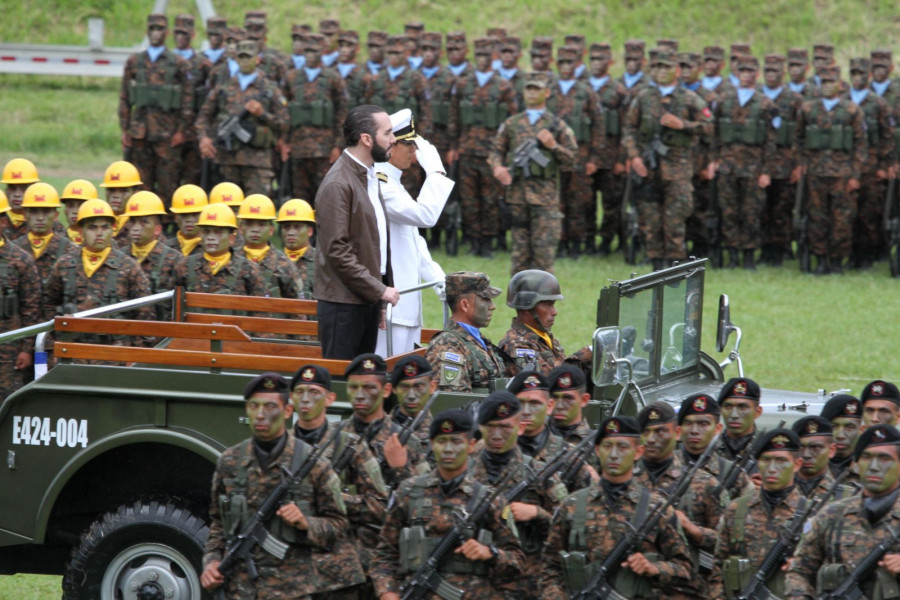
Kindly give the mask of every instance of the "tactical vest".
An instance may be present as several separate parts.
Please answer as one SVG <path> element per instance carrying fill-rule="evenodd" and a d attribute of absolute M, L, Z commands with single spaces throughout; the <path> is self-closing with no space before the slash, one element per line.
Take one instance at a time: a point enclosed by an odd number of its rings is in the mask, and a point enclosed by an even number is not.
<path fill-rule="evenodd" d="M 343 79 L 349 96 L 349 106 L 353 107 L 359 104 L 363 103 L 365 90 L 365 81 L 364 77 L 358 75 L 361 67 L 358 66 L 350 72 L 347 77 Z"/>
<path fill-rule="evenodd" d="M 509 116 L 509 112 L 506 103 L 502 102 L 500 86 L 502 78 L 494 73 L 489 84 L 488 100 L 484 103 L 474 104 L 473 99 L 476 92 L 477 78 L 473 72 L 468 78 L 461 94 L 459 111 L 460 125 L 464 127 L 479 127 L 489 129 L 498 129 Z"/>
<path fill-rule="evenodd" d="M 443 66 L 440 71 L 430 80 L 436 85 L 432 90 L 432 95 L 430 103 L 432 114 L 432 121 L 434 125 L 445 127 L 449 125 L 450 105 L 451 104 L 443 84 L 447 76 Z"/>
<path fill-rule="evenodd" d="M 238 271 L 238 265 L 234 265 L 235 269 L 227 269 L 232 264 L 226 265 L 227 273 L 224 287 L 214 291 L 208 290 L 208 283 L 201 283 L 199 277 L 199 271 L 202 267 L 202 261 L 206 260 L 202 254 L 192 254 L 186 258 L 187 284 L 187 291 L 222 294 L 240 294 L 237 288 L 239 282 L 235 271 Z M 193 308 L 194 312 L 213 312 L 217 314 L 238 315 L 246 314 L 245 311 Z M 232 252 L 231 262 L 242 260 L 235 252 Z"/>
<path fill-rule="evenodd" d="M 765 115 L 761 109 L 760 92 L 755 92 L 749 103 L 749 114 L 745 122 L 734 122 L 731 118 L 739 101 L 736 96 L 729 94 L 722 104 L 722 116 L 717 119 L 718 138 L 722 144 L 732 144 L 736 143 L 753 146 L 763 145 L 766 139 L 767 127 Z"/>
<path fill-rule="evenodd" d="M 683 89 L 677 88 L 670 95 L 671 99 L 667 110 L 662 102 L 662 98 L 657 89 L 653 88 L 643 96 L 649 100 L 641 107 L 641 118 L 637 132 L 637 139 L 642 144 L 648 144 L 652 142 L 655 136 L 659 135 L 661 142 L 667 146 L 687 148 L 693 144 L 693 134 L 686 130 L 677 130 L 661 126 L 659 122 L 660 118 L 664 112 L 668 112 L 680 118 L 687 113 L 686 96 Z M 658 106 L 659 110 L 654 110 Z"/>
<path fill-rule="evenodd" d="M 58 245 L 56 252 L 53 256 L 52 264 L 60 259 L 66 253 L 67 249 L 67 245 L 63 242 Z M 45 290 L 49 279 L 49 278 L 49 274 L 47 278 L 42 278 L 42 285 Z M 26 245 L 29 247 L 26 249 L 30 250 L 30 245 Z M 41 258 L 47 255 L 45 253 Z M 27 241 L 27 236 L 25 237 L 26 241 Z"/>
<path fill-rule="evenodd" d="M 846 101 L 840 101 L 832 111 L 832 115 L 830 128 L 823 128 L 818 125 L 818 118 L 824 109 L 821 99 L 816 99 L 814 103 L 805 128 L 805 146 L 806 150 L 822 151 L 826 150 L 850 152 L 853 146 L 853 135 L 852 116 L 847 108 Z"/>
<path fill-rule="evenodd" d="M 164 60 L 164 83 L 160 85 L 149 84 L 147 73 L 146 59 L 141 55 L 135 62 L 135 78 L 130 81 L 128 92 L 128 101 L 133 108 L 154 107 L 166 112 L 176 111 L 181 108 L 183 90 L 181 86 L 175 83 L 175 76 L 178 68 L 177 56 L 165 50 L 158 60 Z"/>
<path fill-rule="evenodd" d="M 572 493 L 575 500 L 575 511 L 570 515 L 566 514 L 564 518 L 569 519 L 568 551 L 560 551 L 561 566 L 566 587 L 570 596 L 574 596 L 584 589 L 590 579 L 602 564 L 600 560 L 588 562 L 590 554 L 586 539 L 588 514 L 587 503 L 593 490 L 593 486 Z M 636 575 L 631 569 L 620 569 L 613 578 L 612 586 L 616 592 L 625 598 L 642 597 L 651 597 L 651 579 Z M 632 527 L 638 528 L 646 518 L 649 509 L 650 493 L 642 487 L 639 501 L 630 521 Z M 659 557 L 654 553 L 644 553 L 648 560 L 653 561 Z"/>
<path fill-rule="evenodd" d="M 572 128 L 576 141 L 580 144 L 590 141 L 591 137 L 590 133 L 592 120 L 589 116 L 585 114 L 585 109 L 589 106 L 590 96 L 585 86 L 579 82 L 576 82 L 573 87 L 575 91 L 572 110 L 564 115 L 559 115 L 557 110 L 558 103 L 556 94 L 551 95 L 547 102 L 547 108 L 550 112 L 559 116 Z"/>
<path fill-rule="evenodd" d="M 188 61 L 191 72 L 191 80 L 193 84 L 194 115 L 198 114 L 205 100 L 208 91 L 204 80 L 202 76 L 203 72 L 203 58 L 200 53 L 195 52 L 194 56 Z"/>
<path fill-rule="evenodd" d="M 397 84 L 397 93 L 392 99 L 388 99 L 385 94 L 385 90 L 389 77 L 386 68 L 377 76 L 372 81 L 373 94 L 371 98 L 370 103 L 384 108 L 387 113 L 392 114 L 406 108 L 411 109 L 414 121 L 419 121 L 419 105 L 413 80 L 412 70 L 408 67 L 391 83 Z"/>
<path fill-rule="evenodd" d="M 731 545 L 738 548 L 738 554 L 731 556 L 722 563 L 722 576 L 727 595 L 737 597 L 753 578 L 760 565 L 753 564 L 745 557 L 747 553 L 745 542 L 745 524 L 750 502 L 756 496 L 752 495 L 745 495 L 738 499 L 730 541 Z M 766 583 L 766 587 L 778 598 L 783 597 L 785 592 L 785 580 L 784 571 L 778 569 Z M 801 512 L 804 503 L 809 501 L 805 498 L 800 498 L 801 506 L 795 513 Z"/>
<path fill-rule="evenodd" d="M 257 117 L 248 113 L 241 121 L 252 131 L 252 138 L 247 145 L 256 148 L 273 148 L 276 141 L 275 136 L 269 127 L 261 123 Z M 257 77 L 256 81 L 263 89 L 249 97 L 244 97 L 240 105 L 241 110 L 249 100 L 255 100 L 265 107 L 273 97 L 273 89 L 276 85 L 266 78 Z M 228 110 L 227 95 L 223 89 L 218 95 L 218 106 L 219 126 L 232 115 Z M 243 142 L 235 138 L 232 142 L 239 147 L 244 146 Z M 232 80 L 240 91 L 236 78 Z"/>
<path fill-rule="evenodd" d="M 780 127 L 776 130 L 775 139 L 777 147 L 789 147 L 793 145 L 796 135 L 796 120 L 784 118 L 784 113 L 791 114 L 791 107 L 789 102 L 783 102 L 783 108 L 780 104 L 778 107 L 781 118 L 781 122 Z"/>
<path fill-rule="evenodd" d="M 530 161 L 528 166 L 531 177 L 542 179 L 555 179 L 558 169 L 558 164 L 554 154 L 539 144 L 538 151 L 550 160 L 546 167 L 542 167 L 533 161 Z M 562 127 L 564 123 L 562 119 L 548 110 L 542 115 L 551 118 L 551 123 L 548 129 L 555 137 Z M 507 128 L 509 139 L 514 141 L 517 137 L 519 119 L 513 119 Z M 510 147 L 508 153 L 506 164 L 511 166 L 513 162 L 513 157 L 514 147 Z"/>
<path fill-rule="evenodd" d="M 620 121 L 618 108 L 611 106 L 611 100 L 617 96 L 614 79 L 610 78 L 610 80 L 599 90 L 595 92 L 602 106 L 605 129 L 605 134 L 610 137 L 618 137 L 620 134 Z"/>
<path fill-rule="evenodd" d="M 10 284 L 10 273 L 9 260 L 5 258 L 0 259 L 0 292 L 0 318 L 5 319 L 10 319 L 19 315 L 19 300 L 17 292 Z"/>
<path fill-rule="evenodd" d="M 436 475 L 429 474 L 416 477 L 410 490 L 408 512 L 409 525 L 401 530 L 399 542 L 399 550 L 400 558 L 399 565 L 401 573 L 413 573 L 427 561 L 433 551 L 442 540 L 443 536 L 426 535 L 425 528 L 433 516 L 433 498 L 425 498 L 426 482 Z M 444 561 L 439 570 L 443 573 L 472 574 L 482 576 L 488 576 L 489 568 L 487 561 L 472 561 L 457 553 L 452 552 L 449 559 Z M 467 512 L 473 510 L 488 492 L 488 487 L 473 481 L 473 493 L 466 505 Z M 489 546 L 493 543 L 492 534 L 489 530 L 479 529 L 475 538 L 481 544 Z"/>
<path fill-rule="evenodd" d="M 316 87 L 315 98 L 308 101 L 304 99 L 303 88 L 307 81 L 303 81 L 305 70 L 301 69 L 294 90 L 295 99 L 288 104 L 288 108 L 291 121 L 291 127 L 309 126 L 327 128 L 331 128 L 334 124 L 334 105 L 330 98 L 330 88 L 332 81 L 330 74 L 323 68 L 316 79 L 315 83 Z"/>
<path fill-rule="evenodd" d="M 77 292 L 78 274 L 78 266 L 82 259 L 78 254 L 70 263 L 66 271 L 64 288 L 63 293 L 63 305 L 57 308 L 58 314 L 73 314 L 78 311 L 77 307 L 77 303 L 79 299 Z M 111 269 L 110 275 L 106 280 L 100 299 L 101 305 L 107 305 L 116 303 L 126 299 L 119 298 L 117 292 L 117 282 L 120 269 Z M 107 256 L 107 262 L 112 256 Z M 117 318 L 124 318 L 120 314 Z M 110 315 L 114 318 L 118 315 Z"/>
<path fill-rule="evenodd" d="M 878 118 L 878 104 L 874 101 L 869 101 L 860 106 L 863 112 L 867 134 L 867 139 L 869 147 L 876 147 L 880 142 L 880 124 Z"/>

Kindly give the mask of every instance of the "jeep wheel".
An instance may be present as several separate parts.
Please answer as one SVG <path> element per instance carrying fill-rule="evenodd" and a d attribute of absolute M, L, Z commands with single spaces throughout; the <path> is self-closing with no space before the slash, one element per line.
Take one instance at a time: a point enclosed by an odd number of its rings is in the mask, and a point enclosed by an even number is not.
<path fill-rule="evenodd" d="M 199 579 L 203 549 L 209 529 L 202 519 L 187 509 L 176 504 L 151 501 L 122 506 L 97 520 L 82 537 L 79 546 L 74 549 L 63 579 L 63 600 L 200 600 L 202 592 Z"/>

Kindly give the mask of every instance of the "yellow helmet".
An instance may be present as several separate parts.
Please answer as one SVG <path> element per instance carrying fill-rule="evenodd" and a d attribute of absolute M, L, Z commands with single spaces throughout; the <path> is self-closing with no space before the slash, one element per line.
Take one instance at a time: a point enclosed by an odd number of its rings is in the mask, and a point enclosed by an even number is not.
<path fill-rule="evenodd" d="M 315 223 L 315 213 L 312 207 L 307 201 L 300 199 L 291 199 L 283 204 L 278 213 L 277 222 L 304 222 Z"/>
<path fill-rule="evenodd" d="M 101 187 L 106 188 L 114 188 L 133 187 L 142 184 L 138 170 L 132 163 L 125 161 L 115 161 L 107 167 Z"/>
<path fill-rule="evenodd" d="M 177 188 L 172 197 L 172 203 L 170 209 L 172 213 L 191 213 L 200 212 L 209 204 L 206 192 L 197 185 L 187 184 Z"/>
<path fill-rule="evenodd" d="M 97 188 L 89 181 L 84 179 L 77 179 L 68 183 L 64 188 L 60 198 L 62 200 L 85 200 L 98 198 Z"/>
<path fill-rule="evenodd" d="M 5 164 L 2 174 L 2 180 L 0 180 L 3 184 L 28 184 L 35 183 L 40 181 L 36 167 L 30 160 L 22 158 L 14 158 Z"/>
<path fill-rule="evenodd" d="M 99 199 L 89 199 L 80 205 L 77 216 L 77 223 L 81 223 L 83 220 L 96 217 L 107 217 L 115 220 L 116 216 L 112 209 L 106 201 Z"/>
<path fill-rule="evenodd" d="M 23 208 L 56 208 L 61 206 L 58 193 L 52 185 L 44 182 L 38 182 L 29 185 L 25 192 L 21 206 Z"/>
<path fill-rule="evenodd" d="M 276 210 L 273 201 L 268 197 L 262 194 L 253 194 L 246 197 L 240 206 L 237 217 L 241 219 L 266 220 L 274 220 L 276 217 Z"/>
<path fill-rule="evenodd" d="M 209 201 L 210 204 L 219 203 L 223 203 L 229 206 L 240 206 L 244 200 L 244 193 L 238 185 L 230 182 L 222 182 L 214 187 L 210 192 Z"/>
<path fill-rule="evenodd" d="M 10 207 L 8 199 L 5 193 L 0 189 L 0 214 L 3 214 L 10 210 Z"/>
<path fill-rule="evenodd" d="M 135 217 L 155 215 L 167 215 L 163 202 L 156 193 L 148 191 L 139 191 L 131 196 L 127 201 L 125 214 L 129 217 Z"/>
<path fill-rule="evenodd" d="M 203 208 L 200 214 L 197 225 L 202 226 L 227 227 L 237 229 L 236 218 L 231 208 L 222 203 L 211 204 Z"/>

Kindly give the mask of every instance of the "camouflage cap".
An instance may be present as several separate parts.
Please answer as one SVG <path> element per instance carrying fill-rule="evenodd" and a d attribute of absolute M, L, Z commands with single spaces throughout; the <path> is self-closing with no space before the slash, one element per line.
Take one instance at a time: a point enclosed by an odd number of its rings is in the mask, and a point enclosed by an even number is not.
<path fill-rule="evenodd" d="M 213 17 L 209 17 L 206 22 L 206 26 L 207 34 L 221 35 L 225 35 L 227 28 L 227 22 L 226 18 L 218 16 Z"/>
<path fill-rule="evenodd" d="M 265 26 L 267 23 L 267 12 L 260 10 L 254 10 L 245 12 L 245 17 L 244 21 L 245 27 L 249 24 L 257 25 L 261 25 Z"/>
<path fill-rule="evenodd" d="M 892 63 L 892 51 L 889 49 L 877 49 L 870 52 L 871 66 L 878 66 L 891 67 Z"/>
<path fill-rule="evenodd" d="M 319 21 L 319 33 L 326 34 L 337 34 L 340 30 L 340 21 L 336 19 L 324 19 Z"/>
<path fill-rule="evenodd" d="M 547 88 L 549 84 L 548 79 L 545 73 L 536 71 L 526 73 L 524 79 L 526 88 L 530 87 Z"/>
<path fill-rule="evenodd" d="M 549 392 L 549 385 L 547 380 L 539 371 L 527 370 L 519 373 L 507 384 L 506 389 L 513 394 L 518 394 L 524 391 L 537 390 L 541 390 Z"/>
<path fill-rule="evenodd" d="M 193 33 L 195 29 L 195 19 L 193 15 L 187 14 L 180 14 L 176 16 L 174 30 L 176 32 Z"/>
<path fill-rule="evenodd" d="M 307 33 L 303 38 L 303 44 L 306 49 L 322 50 L 326 44 L 326 36 L 320 33 Z"/>
<path fill-rule="evenodd" d="M 700 54 L 695 52 L 680 52 L 677 54 L 677 58 L 680 65 L 684 65 L 697 66 L 702 62 L 702 58 Z"/>
<path fill-rule="evenodd" d="M 499 288 L 491 286 L 489 277 L 485 273 L 466 271 L 459 271 L 446 275 L 445 283 L 446 287 L 446 295 L 457 297 L 469 293 L 473 293 L 484 298 L 494 298 L 500 295 L 501 291 Z"/>
<path fill-rule="evenodd" d="M 870 60 L 864 57 L 859 57 L 855 58 L 851 58 L 849 62 L 849 73 L 857 72 L 868 73 L 870 69 L 871 65 Z"/>
<path fill-rule="evenodd" d="M 703 48 L 703 60 L 723 60 L 725 55 L 724 49 L 720 46 L 716 45 L 710 45 Z"/>
<path fill-rule="evenodd" d="M 720 405 L 727 399 L 732 397 L 741 398 L 747 398 L 759 402 L 761 395 L 760 387 L 756 382 L 748 378 L 742 378 L 732 378 L 726 382 L 720 391 L 717 400 Z"/>
<path fill-rule="evenodd" d="M 516 53 L 521 52 L 522 47 L 520 38 L 515 36 L 505 36 L 501 42 L 501 51 L 510 51 Z"/>
<path fill-rule="evenodd" d="M 386 46 L 390 47 L 401 46 L 405 46 L 406 42 L 408 38 L 406 35 L 389 35 L 386 42 Z"/>
<path fill-rule="evenodd" d="M 841 71 L 839 66 L 835 64 L 832 64 L 821 68 L 817 72 L 817 74 L 822 81 L 838 81 L 841 77 Z"/>
<path fill-rule="evenodd" d="M 290 388 L 292 390 L 298 385 L 303 384 L 320 386 L 328 390 L 332 390 L 331 386 L 332 380 L 329 371 L 323 367 L 313 364 L 308 364 L 300 367 L 291 379 Z"/>
<path fill-rule="evenodd" d="M 589 54 L 591 57 L 606 58 L 610 57 L 612 53 L 611 45 L 608 43 L 592 43 L 589 48 Z"/>
<path fill-rule="evenodd" d="M 483 38 L 478 38 L 474 40 L 474 55 L 491 55 L 494 48 L 495 40 L 491 38 L 485 37 Z"/>
<path fill-rule="evenodd" d="M 435 415 L 429 429 L 429 439 L 433 439 L 440 435 L 448 435 L 456 433 L 462 433 L 471 434 L 473 427 L 473 421 L 468 411 L 457 408 L 443 410 Z"/>
<path fill-rule="evenodd" d="M 308 34 L 312 32 L 312 27 L 308 24 L 293 24 L 291 30 L 291 37 L 304 37 Z"/>
<path fill-rule="evenodd" d="M 428 360 L 419 355 L 412 355 L 397 361 L 392 371 L 390 380 L 392 385 L 396 387 L 402 380 L 414 379 L 425 376 L 430 376 L 433 372 L 432 367 Z"/>
<path fill-rule="evenodd" d="M 546 55 L 552 55 L 553 43 L 553 37 L 539 36 L 533 39 L 530 50 L 530 55 L 537 55 L 541 56 Z"/>
<path fill-rule="evenodd" d="M 671 50 L 667 48 L 653 48 L 651 56 L 651 65 L 662 64 L 670 66 L 677 66 L 676 54 Z"/>
<path fill-rule="evenodd" d="M 766 54 L 764 58 L 764 70 L 771 71 L 783 71 L 784 67 L 785 67 L 786 57 L 780 54 Z"/>
<path fill-rule="evenodd" d="M 616 416 L 605 419 L 599 427 L 595 436 L 595 445 L 599 445 L 602 440 L 608 437 L 620 437 L 639 438 L 641 434 L 641 429 L 639 423 L 634 417 L 626 416 Z"/>
<path fill-rule="evenodd" d="M 633 58 L 644 58 L 646 45 L 643 39 L 629 39 L 624 43 L 625 59 Z"/>
<path fill-rule="evenodd" d="M 353 44 L 358 45 L 359 41 L 359 33 L 355 30 L 341 30 L 338 35 L 339 41 L 345 42 Z"/>
<path fill-rule="evenodd" d="M 368 31 L 367 38 L 367 46 L 383 46 L 386 44 L 388 37 L 388 32 L 378 30 Z"/>
<path fill-rule="evenodd" d="M 779 451 L 786 451 L 795 452 L 799 450 L 800 444 L 798 436 L 793 430 L 785 428 L 778 428 L 769 431 L 754 444 L 753 451 L 753 456 L 758 459 L 764 452 Z"/>
<path fill-rule="evenodd" d="M 565 36 L 564 41 L 565 45 L 575 46 L 578 50 L 579 54 L 581 54 L 585 51 L 586 47 L 586 39 L 584 35 L 578 34 L 570 34 Z"/>
<path fill-rule="evenodd" d="M 730 46 L 730 52 L 729 57 L 733 60 L 744 54 L 752 54 L 752 52 L 750 44 L 741 42 L 737 43 L 732 43 Z"/>
<path fill-rule="evenodd" d="M 679 44 L 678 40 L 670 38 L 663 38 L 657 40 L 656 45 L 658 47 L 667 48 L 671 50 L 676 53 L 679 51 Z"/>
<path fill-rule="evenodd" d="M 244 389 L 243 396 L 245 400 L 249 399 L 254 393 L 287 393 L 289 390 L 287 380 L 278 373 L 270 372 L 259 375 L 248 382 Z"/>
<path fill-rule="evenodd" d="M 863 407 L 868 400 L 884 400 L 892 402 L 900 407 L 900 391 L 895 384 L 881 380 L 875 380 L 866 385 L 859 397 Z"/>
<path fill-rule="evenodd" d="M 654 47 L 649 49 L 648 53 L 649 63 L 651 67 L 656 64 L 656 59 L 659 54 L 659 48 Z"/>
<path fill-rule="evenodd" d="M 382 357 L 373 353 L 364 353 L 353 359 L 346 368 L 344 372 L 345 377 L 353 375 L 378 375 L 385 376 L 387 372 L 387 365 Z"/>
<path fill-rule="evenodd" d="M 255 56 L 259 55 L 259 45 L 257 41 L 248 39 L 245 39 L 238 42 L 236 55 L 240 56 L 244 55 Z"/>
<path fill-rule="evenodd" d="M 549 388 L 551 393 L 570 390 L 582 390 L 586 388 L 587 380 L 583 371 L 579 368 L 571 364 L 564 363 L 551 370 L 547 377 Z"/>
<path fill-rule="evenodd" d="M 498 27 L 491 28 L 487 28 L 486 33 L 487 37 L 498 38 L 503 38 L 507 36 L 507 32 L 506 28 Z"/>
<path fill-rule="evenodd" d="M 857 443 L 854 452 L 854 459 L 858 461 L 863 451 L 870 446 L 900 445 L 900 432 L 894 426 L 887 424 L 878 424 L 868 427 L 857 439 Z"/>
<path fill-rule="evenodd" d="M 158 13 L 148 14 L 147 21 L 147 26 L 156 25 L 161 25 L 164 27 L 168 27 L 168 19 L 166 15 Z"/>
<path fill-rule="evenodd" d="M 651 426 L 677 422 L 677 414 L 674 408 L 668 402 L 662 401 L 656 401 L 647 405 L 638 413 L 637 420 L 642 431 Z"/>
<path fill-rule="evenodd" d="M 246 30 L 241 27 L 229 27 L 226 31 L 225 36 L 226 40 L 233 40 L 237 42 L 240 42 L 246 39 Z"/>
<path fill-rule="evenodd" d="M 749 70 L 758 71 L 759 67 L 759 61 L 755 56 L 747 54 L 741 54 L 736 59 L 736 68 L 739 70 Z"/>
<path fill-rule="evenodd" d="M 832 59 L 834 56 L 834 46 L 831 44 L 827 44 L 823 43 L 821 44 L 815 44 L 813 48 L 813 58 Z"/>
<path fill-rule="evenodd" d="M 435 48 L 440 49 L 442 46 L 442 34 L 438 32 L 423 32 L 420 37 L 419 42 L 421 47 L 426 48 Z"/>
<path fill-rule="evenodd" d="M 687 397 L 682 401 L 678 415 L 678 424 L 681 425 L 686 417 L 694 415 L 711 415 L 715 416 L 717 421 L 721 411 L 718 403 L 712 396 L 702 393 L 695 393 Z"/>
<path fill-rule="evenodd" d="M 446 36 L 446 49 L 457 48 L 465 48 L 467 45 L 467 40 L 465 31 L 454 31 L 448 32 Z"/>
<path fill-rule="evenodd" d="M 560 46 L 557 50 L 557 59 L 561 60 L 565 59 L 573 61 L 577 60 L 580 54 L 579 50 L 575 45 L 568 45 Z"/>
<path fill-rule="evenodd" d="M 521 404 L 518 398 L 510 392 L 504 389 L 492 392 L 482 402 L 479 407 L 477 420 L 479 425 L 485 425 L 491 421 L 502 420 L 515 416 L 521 411 Z"/>
<path fill-rule="evenodd" d="M 825 404 L 820 414 L 824 418 L 830 421 L 839 418 L 845 418 L 862 419 L 862 414 L 861 404 L 858 399 L 851 395 L 847 394 L 838 394 L 829 399 Z"/>
<path fill-rule="evenodd" d="M 796 65 L 800 64 L 805 65 L 809 63 L 809 54 L 807 49 L 803 48 L 790 48 L 787 53 L 788 65 Z"/>
<path fill-rule="evenodd" d="M 808 416 L 800 419 L 792 424 L 791 428 L 800 438 L 822 436 L 831 436 L 833 431 L 832 426 L 830 421 L 820 416 Z"/>
<path fill-rule="evenodd" d="M 404 26 L 404 31 L 407 36 L 413 36 L 417 37 L 424 32 L 425 26 L 422 21 L 413 21 L 407 22 Z"/>

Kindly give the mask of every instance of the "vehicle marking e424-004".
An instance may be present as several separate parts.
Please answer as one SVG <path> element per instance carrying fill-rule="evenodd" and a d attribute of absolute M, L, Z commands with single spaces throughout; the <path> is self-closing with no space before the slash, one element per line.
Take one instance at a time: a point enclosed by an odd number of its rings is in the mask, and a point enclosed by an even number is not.
<path fill-rule="evenodd" d="M 56 446 L 74 448 L 79 446 L 83 448 L 88 445 L 88 422 L 84 419 L 60 418 L 55 421 L 55 427 L 50 417 L 26 416 L 13 416 L 12 444 L 17 445 L 50 446 L 54 441 Z"/>

